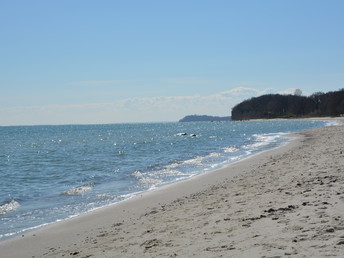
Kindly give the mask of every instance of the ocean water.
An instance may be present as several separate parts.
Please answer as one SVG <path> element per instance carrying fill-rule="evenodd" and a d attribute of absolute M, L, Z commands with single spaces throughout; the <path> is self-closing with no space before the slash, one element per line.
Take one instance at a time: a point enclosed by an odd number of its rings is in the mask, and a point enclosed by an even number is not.
<path fill-rule="evenodd" d="M 93 125 L 33 126 L 0 127 L 0 240 L 6 239 L 43 225 L 66 219 L 104 206 L 125 200 L 143 192 L 204 173 L 208 173 L 234 162 L 266 150 L 277 147 L 286 142 L 288 138 L 282 137 L 285 133 L 329 125 L 324 121 L 247 121 L 245 122 L 221 122 L 173 123 L 152 123 Z"/>

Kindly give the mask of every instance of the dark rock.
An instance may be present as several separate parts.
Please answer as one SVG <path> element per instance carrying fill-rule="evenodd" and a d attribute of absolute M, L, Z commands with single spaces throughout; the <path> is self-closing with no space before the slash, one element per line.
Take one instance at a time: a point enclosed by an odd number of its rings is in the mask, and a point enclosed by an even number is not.
<path fill-rule="evenodd" d="M 266 210 L 263 212 L 272 213 L 276 211 L 276 210 L 272 208 L 268 209 L 270 210 Z"/>
<path fill-rule="evenodd" d="M 328 233 L 332 233 L 336 231 L 332 228 L 330 228 L 325 231 Z"/>

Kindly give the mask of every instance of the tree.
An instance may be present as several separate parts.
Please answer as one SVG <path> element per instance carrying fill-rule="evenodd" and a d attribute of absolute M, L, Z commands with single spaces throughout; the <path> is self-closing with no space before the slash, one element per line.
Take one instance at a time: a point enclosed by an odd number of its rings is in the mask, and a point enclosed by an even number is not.
<path fill-rule="evenodd" d="M 302 90 L 300 89 L 296 89 L 294 93 L 295 96 L 301 96 L 302 94 Z"/>

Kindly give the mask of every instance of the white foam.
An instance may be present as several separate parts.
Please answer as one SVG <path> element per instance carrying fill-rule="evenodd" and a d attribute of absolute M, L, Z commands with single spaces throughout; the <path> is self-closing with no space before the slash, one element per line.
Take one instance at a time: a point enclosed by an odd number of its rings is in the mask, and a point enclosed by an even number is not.
<path fill-rule="evenodd" d="M 325 126 L 339 126 L 343 124 L 343 123 L 337 120 L 329 120 L 328 122 L 327 120 Z"/>
<path fill-rule="evenodd" d="M 255 143 L 248 145 L 244 146 L 245 149 L 255 149 L 264 146 L 268 145 L 276 141 L 276 139 L 280 138 L 280 136 L 287 134 L 285 133 L 270 133 L 268 134 L 254 134 L 253 137 L 255 137 Z"/>
<path fill-rule="evenodd" d="M 0 206 L 0 215 L 5 214 L 9 212 L 14 211 L 20 208 L 20 204 L 17 201 L 13 200 Z"/>
<path fill-rule="evenodd" d="M 130 175 L 130 176 L 137 177 L 142 177 L 143 176 L 141 172 L 137 170 L 135 171 L 131 174 Z"/>
<path fill-rule="evenodd" d="M 85 192 L 89 191 L 93 189 L 93 185 L 91 184 L 89 185 L 87 185 L 78 187 L 74 187 L 70 189 L 69 190 L 64 192 L 63 194 L 68 195 L 76 195 L 83 194 Z"/>
<path fill-rule="evenodd" d="M 237 151 L 238 149 L 234 147 L 227 147 L 223 149 L 225 153 L 232 153 Z"/>
<path fill-rule="evenodd" d="M 166 168 L 164 169 L 171 170 L 178 167 L 179 165 L 180 167 L 181 162 L 176 162 L 174 163 L 173 163 L 164 167 Z"/>
<path fill-rule="evenodd" d="M 184 132 L 183 132 L 179 133 L 177 133 L 176 136 L 184 136 L 188 134 Z"/>
<path fill-rule="evenodd" d="M 219 157 L 220 155 L 220 153 L 214 152 L 212 153 L 211 153 L 207 156 L 204 158 L 211 157 Z"/>
<path fill-rule="evenodd" d="M 204 158 L 205 157 L 198 156 L 192 159 L 187 160 L 182 163 L 187 164 L 189 164 L 197 166 L 201 166 L 203 165 L 202 162 Z"/>

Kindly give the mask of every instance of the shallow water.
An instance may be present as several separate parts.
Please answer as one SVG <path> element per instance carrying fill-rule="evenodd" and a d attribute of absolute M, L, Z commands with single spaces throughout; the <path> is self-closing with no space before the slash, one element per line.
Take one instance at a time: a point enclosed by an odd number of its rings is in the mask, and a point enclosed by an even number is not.
<path fill-rule="evenodd" d="M 234 162 L 265 150 L 277 147 L 289 139 L 280 136 L 286 133 L 328 125 L 323 121 L 252 121 L 250 122 L 230 122 L 166 123 L 91 125 L 34 126 L 0 127 L 0 206 L 0 239 L 2 240 L 38 226 L 68 218 L 100 207 L 127 199 L 141 192 L 153 189 L 163 185 L 187 179 L 196 175 L 213 171 Z"/>

